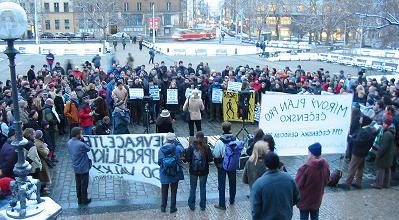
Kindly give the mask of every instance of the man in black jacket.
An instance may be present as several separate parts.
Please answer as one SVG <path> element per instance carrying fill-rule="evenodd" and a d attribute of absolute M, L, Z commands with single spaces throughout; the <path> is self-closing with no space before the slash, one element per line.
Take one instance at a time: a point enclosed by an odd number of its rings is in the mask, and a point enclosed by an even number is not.
<path fill-rule="evenodd" d="M 111 134 L 110 119 L 108 116 L 105 116 L 102 120 L 98 122 L 97 127 L 96 125 L 94 132 L 95 130 L 95 135 L 109 135 Z"/>
<path fill-rule="evenodd" d="M 32 83 L 32 80 L 36 80 L 36 75 L 34 70 L 35 66 L 33 65 L 31 65 L 30 68 L 27 73 L 27 76 L 29 83 Z"/>
<path fill-rule="evenodd" d="M 374 140 L 377 132 L 373 124 L 369 124 L 371 123 L 371 119 L 365 115 L 360 118 L 360 123 L 364 125 L 364 126 L 351 136 L 349 136 L 349 142 L 352 146 L 352 155 L 348 170 L 348 175 L 344 185 L 342 186 L 348 190 L 351 185 L 356 188 L 361 188 L 361 185 L 366 156 L 367 156 L 369 151 L 373 145 Z M 356 181 L 352 184 L 353 180 Z"/>

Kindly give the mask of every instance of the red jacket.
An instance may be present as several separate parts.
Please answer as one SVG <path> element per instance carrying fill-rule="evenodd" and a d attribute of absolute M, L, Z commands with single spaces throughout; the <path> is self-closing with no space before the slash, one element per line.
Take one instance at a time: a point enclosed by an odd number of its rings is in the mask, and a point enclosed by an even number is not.
<path fill-rule="evenodd" d="M 296 206 L 301 210 L 312 210 L 319 209 L 321 205 L 322 199 L 324 193 L 324 189 L 327 184 L 329 180 L 330 173 L 329 168 L 327 161 L 323 158 L 319 158 L 317 159 L 312 159 L 306 162 L 298 171 L 295 179 L 300 192 L 300 200 Z"/>
<path fill-rule="evenodd" d="M 79 109 L 79 113 L 80 123 L 81 127 L 86 128 L 84 127 L 92 126 L 94 125 L 92 116 L 89 115 L 91 111 L 90 107 L 87 105 L 85 105 L 85 106 Z"/>

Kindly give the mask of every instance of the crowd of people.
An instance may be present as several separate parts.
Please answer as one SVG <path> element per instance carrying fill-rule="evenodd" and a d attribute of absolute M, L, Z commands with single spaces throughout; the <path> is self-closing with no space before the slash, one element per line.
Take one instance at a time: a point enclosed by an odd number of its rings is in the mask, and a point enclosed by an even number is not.
<path fill-rule="evenodd" d="M 110 65 L 102 65 L 101 56 L 97 56 L 77 67 L 69 63 L 65 68 L 52 56 L 46 55 L 47 63 L 38 69 L 32 64 L 26 75 L 18 75 L 18 103 L 13 103 L 10 80 L 0 84 L 1 136 L 0 166 L 2 181 L 11 181 L 14 177 L 13 169 L 18 157 L 11 143 L 15 136 L 13 105 L 19 105 L 24 137 L 30 142 L 24 148 L 27 153 L 27 159 L 31 166 L 31 175 L 42 182 L 41 194 L 46 195 L 51 181 L 50 169 L 56 165 L 57 135 L 70 134 L 74 140 L 68 143 L 75 170 L 80 204 L 90 203 L 87 193 L 88 172 L 86 160 L 77 159 L 87 154 L 87 147 L 80 143 L 82 135 L 99 135 L 141 133 L 128 128 L 130 124 L 144 125 L 156 124 L 156 132 L 171 134 L 166 138 L 167 143 L 160 151 L 159 163 L 161 167 L 162 199 L 162 211 L 165 211 L 169 185 L 172 193 L 171 213 L 176 211 L 175 203 L 177 184 L 183 177 L 180 168 L 171 176 L 166 172 L 173 172 L 164 165 L 180 164 L 168 157 L 172 153 L 177 159 L 181 155 L 184 161 L 190 163 L 190 183 L 192 187 L 190 192 L 189 205 L 191 209 L 195 209 L 195 190 L 198 178 L 200 183 L 201 209 L 205 208 L 206 177 L 209 172 L 209 162 L 214 160 L 218 169 L 219 201 L 216 207 L 223 210 L 226 208 L 224 191 L 227 174 L 230 187 L 230 205 L 235 203 L 236 164 L 226 161 L 226 155 L 234 159 L 242 146 L 230 132 L 231 125 L 223 123 L 223 135 L 211 152 L 205 144 L 201 124 L 203 118 L 213 121 L 222 122 L 222 104 L 214 102 L 211 95 L 215 88 L 227 90 L 228 82 L 242 82 L 242 91 L 251 90 L 256 94 L 256 103 L 261 103 L 261 94 L 268 91 L 295 94 L 353 94 L 353 111 L 346 157 L 350 161 L 348 177 L 345 181 L 345 186 L 361 187 L 365 159 L 375 160 L 377 168 L 377 179 L 373 187 L 377 188 L 388 187 L 397 152 L 397 135 L 395 130 L 399 122 L 399 84 L 394 80 L 366 78 L 364 71 L 359 71 L 356 76 L 343 72 L 331 73 L 322 69 L 312 72 L 305 72 L 300 65 L 294 71 L 287 67 L 281 70 L 264 66 L 227 66 L 221 71 L 214 70 L 204 61 L 195 66 L 191 62 L 186 66 L 182 60 L 167 67 L 165 62 L 155 63 L 149 69 L 146 65 L 133 66 L 134 58 L 130 55 L 121 62 L 113 58 Z M 292 185 L 292 199 L 286 198 L 285 202 L 293 206 L 298 202 L 298 207 L 304 211 L 310 211 L 310 215 L 316 215 L 317 205 L 310 207 L 303 205 L 303 194 L 299 200 L 298 186 L 300 192 L 310 190 L 301 176 L 297 177 L 296 184 L 285 175 L 281 176 L 276 170 L 283 169 L 277 155 L 272 153 L 274 145 L 260 131 L 248 152 L 252 156 L 246 166 L 246 175 L 243 180 L 250 185 L 254 218 L 264 218 L 265 210 L 276 205 L 259 202 L 262 184 L 271 181 L 287 181 L 287 186 Z M 185 120 L 188 125 L 188 136 L 195 136 L 194 123 L 197 131 L 195 144 L 186 150 L 176 147 L 173 125 L 176 120 Z M 320 179 L 327 179 L 328 165 L 324 162 L 309 162 L 298 174 L 311 172 L 322 163 L 326 171 Z M 168 103 L 167 89 L 178 89 L 177 103 Z M 311 161 L 320 159 L 321 145 L 310 147 Z M 132 97 L 131 89 L 143 89 L 143 97 Z M 326 181 L 318 181 L 317 194 L 321 194 Z M 293 212 L 284 214 L 280 216 L 290 216 Z M 77 145 L 81 150 L 76 150 Z"/>

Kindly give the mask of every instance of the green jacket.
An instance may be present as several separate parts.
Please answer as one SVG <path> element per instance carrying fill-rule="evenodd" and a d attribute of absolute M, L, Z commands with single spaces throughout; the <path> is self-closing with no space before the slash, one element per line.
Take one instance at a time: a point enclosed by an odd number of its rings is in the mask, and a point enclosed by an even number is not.
<path fill-rule="evenodd" d="M 377 152 L 376 154 L 376 158 L 375 162 L 377 169 L 381 169 L 390 168 L 392 165 L 394 156 L 395 146 L 395 128 L 391 127 L 384 131 L 380 141 L 380 148 Z"/>

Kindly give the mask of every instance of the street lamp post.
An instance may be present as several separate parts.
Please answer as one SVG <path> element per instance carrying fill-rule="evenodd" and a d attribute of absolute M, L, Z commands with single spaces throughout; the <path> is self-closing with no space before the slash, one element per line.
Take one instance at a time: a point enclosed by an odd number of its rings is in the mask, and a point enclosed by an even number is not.
<path fill-rule="evenodd" d="M 152 29 L 153 27 L 152 32 L 152 43 L 155 44 L 155 3 L 153 3 L 152 10 Z"/>
<path fill-rule="evenodd" d="M 50 216 L 57 215 L 61 212 L 61 207 L 49 198 L 41 198 L 39 193 L 40 185 L 39 181 L 27 176 L 30 172 L 31 166 L 26 160 L 24 152 L 24 146 L 29 142 L 22 136 L 22 124 L 19 113 L 18 96 L 15 63 L 15 58 L 18 53 L 14 46 L 14 41 L 22 36 L 26 30 L 28 24 L 26 13 L 20 5 L 12 2 L 4 2 L 0 4 L 0 20 L 2 24 L 0 27 L 0 39 L 5 40 L 7 44 L 6 50 L 3 52 L 8 56 L 10 72 L 12 92 L 13 110 L 15 121 L 15 128 L 16 138 L 11 144 L 16 149 L 18 160 L 13 170 L 17 180 L 11 182 L 10 186 L 12 190 L 12 196 L 9 209 L 0 212 L 0 217 L 4 217 L 7 219 L 14 219 L 29 218 L 34 216 L 38 216 L 38 219 L 46 219 Z M 44 209 L 45 208 L 55 212 L 53 214 Z"/>

